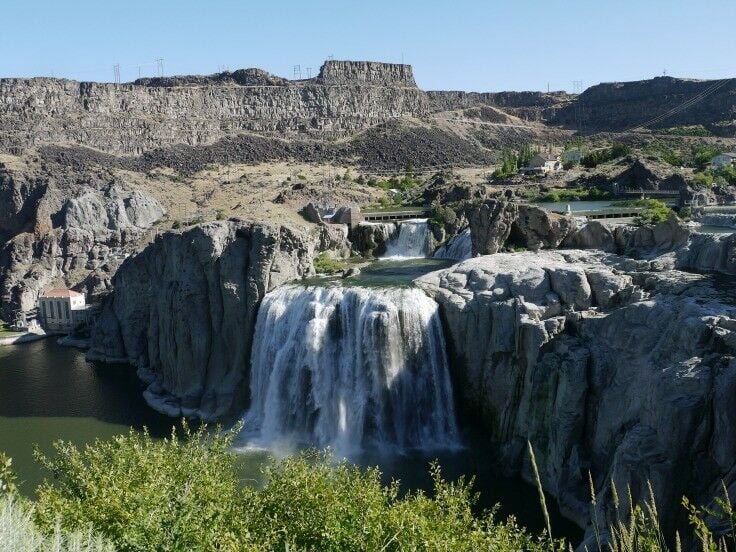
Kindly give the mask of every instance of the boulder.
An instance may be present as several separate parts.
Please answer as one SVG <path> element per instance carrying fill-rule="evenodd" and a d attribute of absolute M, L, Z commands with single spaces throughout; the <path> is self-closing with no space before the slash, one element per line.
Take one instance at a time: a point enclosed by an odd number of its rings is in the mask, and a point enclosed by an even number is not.
<path fill-rule="evenodd" d="M 469 212 L 469 222 L 471 231 L 473 255 L 486 255 L 499 252 L 505 245 L 511 232 L 512 225 L 518 216 L 519 210 L 518 204 L 492 199 L 485 201 Z"/>

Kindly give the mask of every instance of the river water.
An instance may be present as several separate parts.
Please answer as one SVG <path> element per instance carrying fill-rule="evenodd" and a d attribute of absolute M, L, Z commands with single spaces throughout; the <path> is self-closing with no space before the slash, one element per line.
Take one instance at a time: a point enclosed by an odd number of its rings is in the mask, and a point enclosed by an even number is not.
<path fill-rule="evenodd" d="M 86 361 L 82 351 L 57 345 L 53 338 L 27 344 L 0 347 L 0 449 L 13 457 L 22 492 L 30 497 L 44 475 L 32 457 L 34 445 L 48 453 L 54 440 L 63 439 L 82 444 L 147 426 L 154 437 L 167 436 L 176 421 L 151 410 L 142 399 L 142 388 L 131 367 L 98 365 Z M 440 425 L 427 429 L 439 442 L 454 445 L 427 450 L 411 448 L 394 452 L 371 447 L 350 458 L 360 465 L 379 465 L 387 482 L 393 477 L 401 479 L 404 489 L 430 489 L 431 483 L 427 469 L 431 459 L 439 459 L 446 477 L 473 476 L 481 498 L 478 506 L 485 509 L 500 501 L 503 505 L 502 514 L 515 514 L 522 524 L 534 529 L 542 529 L 543 522 L 535 489 L 518 479 L 503 476 L 495 463 L 495 451 L 471 429 L 451 425 L 451 414 L 447 413 L 438 418 Z M 409 293 L 410 281 L 422 273 L 447 266 L 447 261 L 419 260 L 414 262 L 381 261 L 365 270 L 357 279 L 338 284 L 373 290 L 356 298 L 373 306 L 380 289 L 393 281 L 396 291 L 389 292 L 403 298 Z M 265 450 L 240 449 L 243 479 L 258 484 L 262 481 L 258 471 L 272 456 Z M 581 532 L 553 507 L 551 513 L 556 534 L 578 539 Z M 413 419 L 407 409 L 400 430 L 410 432 L 426 426 L 426 418 Z M 436 378 L 441 378 L 444 369 L 434 352 L 426 352 L 431 363 L 435 363 Z M 321 431 L 335 431 L 326 420 L 323 425 L 315 426 Z M 347 310 L 342 318 L 348 323 L 358 323 Z M 425 411 L 427 415 L 445 399 L 436 398 L 436 404 Z M 388 439 L 386 425 L 381 428 L 381 439 Z M 407 402 L 393 402 L 390 407 L 399 409 Z M 414 401 L 411 395 L 401 396 L 401 401 Z M 420 380 L 405 387 L 409 393 Z M 326 437 L 322 443 L 334 444 L 332 437 Z M 328 292 L 329 298 L 347 292 Z M 320 338 L 331 346 L 336 345 L 326 337 Z M 309 342 L 303 341 L 298 346 L 309 348 Z M 387 349 L 385 353 L 389 358 L 395 351 Z M 280 419 L 272 422 L 276 425 L 286 423 Z M 333 367 L 338 371 L 343 370 L 335 363 Z M 389 420 L 378 417 L 384 424 Z"/>

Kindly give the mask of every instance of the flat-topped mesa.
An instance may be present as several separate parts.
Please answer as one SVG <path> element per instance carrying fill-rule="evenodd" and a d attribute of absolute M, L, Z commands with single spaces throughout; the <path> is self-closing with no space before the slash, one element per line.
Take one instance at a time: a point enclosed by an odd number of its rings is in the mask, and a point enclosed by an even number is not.
<path fill-rule="evenodd" d="M 376 86 L 405 87 L 417 88 L 411 65 L 378 62 L 360 61 L 328 60 L 321 67 L 318 80 L 325 85 L 336 85 L 367 84 Z"/>

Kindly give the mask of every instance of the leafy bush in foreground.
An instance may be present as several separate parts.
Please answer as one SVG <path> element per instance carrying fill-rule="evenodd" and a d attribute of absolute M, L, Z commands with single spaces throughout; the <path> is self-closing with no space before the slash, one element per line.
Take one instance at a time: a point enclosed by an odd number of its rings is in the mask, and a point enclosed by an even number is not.
<path fill-rule="evenodd" d="M 564 542 L 551 540 L 546 534 L 534 536 L 518 526 L 512 517 L 500 522 L 493 511 L 479 518 L 471 513 L 475 499 L 466 481 L 446 482 L 434 466 L 435 497 L 419 491 L 400 497 L 397 483 L 383 486 L 378 469 L 364 470 L 346 463 L 332 464 L 324 454 L 312 452 L 281 461 L 266 470 L 267 482 L 261 491 L 239 485 L 235 454 L 228 450 L 234 433 L 209 437 L 202 429 L 181 440 L 175 436 L 158 442 L 146 434 L 131 433 L 81 448 L 58 442 L 54 458 L 38 456 L 54 477 L 40 486 L 35 516 L 40 526 L 50 531 L 58 518 L 66 532 L 91 527 L 122 551 L 163 550 L 245 550 L 393 551 L 406 550 L 500 551 L 523 550 L 544 551 L 564 549 Z"/>
<path fill-rule="evenodd" d="M 80 448 L 58 441 L 54 457 L 37 456 L 53 477 L 40 486 L 35 507 L 16 502 L 11 494 L 0 495 L 0 550 L 109 550 L 111 546 L 121 551 L 166 550 L 393 551 L 567 551 L 567 542 L 553 539 L 531 443 L 528 448 L 548 529 L 537 536 L 519 527 L 512 517 L 500 521 L 495 509 L 479 516 L 472 513 L 477 496 L 471 492 L 472 481 L 444 481 L 436 464 L 431 469 L 435 489 L 432 495 L 418 491 L 401 496 L 397 482 L 385 486 L 377 469 L 365 470 L 345 462 L 334 464 L 325 453 L 309 452 L 276 463 L 265 469 L 266 483 L 261 490 L 242 486 L 238 478 L 237 455 L 231 451 L 232 440 L 239 430 L 211 435 L 203 427 L 193 433 L 184 425 L 185 440 L 173 435 L 162 441 L 134 432 Z M 642 506 L 632 504 L 630 491 L 619 506 L 618 494 L 612 484 L 616 518 L 610 526 L 601 527 L 596 516 L 596 498 L 591 479 L 592 526 L 596 541 L 593 551 L 665 551 L 672 542 L 681 550 L 679 534 L 666 540 L 661 530 L 653 491 Z M 706 516 L 717 517 L 736 527 L 736 516 L 724 485 L 724 498 L 715 500 L 719 512 L 697 507 L 682 499 L 694 530 L 692 537 L 707 552 L 725 552 L 736 543 L 733 534 L 715 538 L 703 520 Z"/>
<path fill-rule="evenodd" d="M 52 477 L 39 486 L 35 519 L 43 529 L 51 530 L 59 518 L 63 529 L 70 532 L 86 529 L 90 524 L 121 551 L 156 550 L 242 550 L 248 541 L 245 525 L 244 507 L 235 462 L 235 455 L 227 451 L 231 443 L 231 436 L 209 438 L 202 430 L 192 433 L 185 426 L 186 438 L 181 441 L 174 431 L 169 439 L 153 440 L 147 432 L 139 433 L 131 430 L 129 434 L 115 437 L 108 441 L 98 441 L 81 449 L 67 442 L 56 442 L 56 456 L 36 455 Z"/>

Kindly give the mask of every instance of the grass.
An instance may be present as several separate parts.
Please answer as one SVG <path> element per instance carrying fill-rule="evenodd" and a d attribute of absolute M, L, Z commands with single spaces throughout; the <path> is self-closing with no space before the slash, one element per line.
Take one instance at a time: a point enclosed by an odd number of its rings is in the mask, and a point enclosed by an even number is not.
<path fill-rule="evenodd" d="M 7 336 L 7 337 L 11 336 L 20 335 L 22 334 L 22 332 L 18 332 L 10 329 L 9 325 L 2 323 L 4 324 L 0 324 L 0 337 Z"/>
<path fill-rule="evenodd" d="M 91 530 L 66 534 L 62 530 L 60 524 L 56 524 L 50 533 L 44 532 L 34 523 L 33 518 L 34 511 L 32 506 L 8 495 L 0 498 L 0 550 L 18 552 L 112 552 L 114 548 Z"/>

